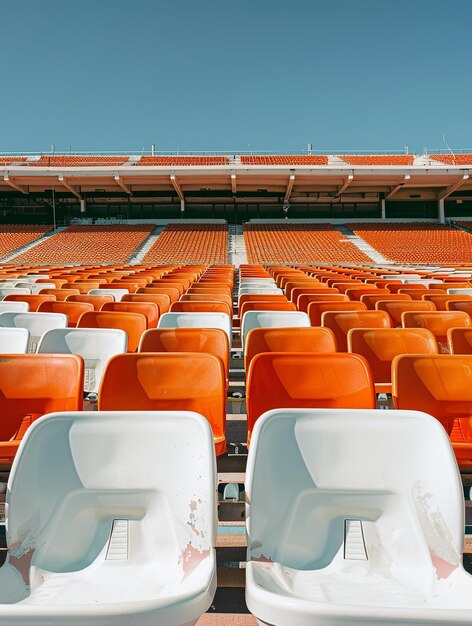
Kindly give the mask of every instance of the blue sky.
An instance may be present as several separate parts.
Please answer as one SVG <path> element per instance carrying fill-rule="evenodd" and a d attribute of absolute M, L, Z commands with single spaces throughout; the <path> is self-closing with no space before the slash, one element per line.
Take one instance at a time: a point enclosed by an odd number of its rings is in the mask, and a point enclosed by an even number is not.
<path fill-rule="evenodd" d="M 158 150 L 251 150 L 302 151 L 310 141 L 315 148 L 335 150 L 402 150 L 408 144 L 410 151 L 443 148 L 443 133 L 452 149 L 472 149 L 472 46 L 471 42 L 472 4 L 470 0 L 89 0 L 24 0 L 3 3 L 0 27 L 2 70 L 0 81 L 0 151 L 47 151 L 53 143 L 57 150 L 120 150 L 139 151 L 155 142 Z"/>

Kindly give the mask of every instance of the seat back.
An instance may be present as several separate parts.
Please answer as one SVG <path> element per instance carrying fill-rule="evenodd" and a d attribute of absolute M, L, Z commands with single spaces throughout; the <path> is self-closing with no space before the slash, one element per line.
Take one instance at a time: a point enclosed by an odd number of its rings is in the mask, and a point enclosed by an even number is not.
<path fill-rule="evenodd" d="M 440 347 L 444 351 L 447 347 L 447 333 L 448 329 L 456 327 L 468 327 L 472 326 L 472 321 L 469 315 L 462 311 L 439 311 L 427 312 L 405 312 L 402 316 L 403 327 L 408 328 L 425 328 L 431 331 L 436 338 Z"/>
<path fill-rule="evenodd" d="M 4 300 L 0 302 L 0 313 L 9 312 L 29 312 L 29 303 L 22 301 L 9 301 Z"/>
<path fill-rule="evenodd" d="M 454 327 L 447 330 L 447 338 L 448 350 L 450 354 L 472 354 L 472 329 L 465 327 Z"/>
<path fill-rule="evenodd" d="M 255 328 L 250 330 L 246 338 L 244 360 L 245 358 L 245 370 L 248 371 L 251 361 L 256 355 L 266 352 L 330 353 L 336 351 L 336 345 L 333 333 L 328 328 L 314 327 L 294 327 L 292 328 Z"/>
<path fill-rule="evenodd" d="M 338 351 L 343 352 L 347 352 L 347 335 L 350 330 L 354 328 L 391 328 L 391 321 L 389 315 L 384 311 L 372 311 L 367 310 L 363 311 L 327 311 L 322 314 L 322 326 L 332 329 L 335 336 Z"/>
<path fill-rule="evenodd" d="M 13 294 L 5 296 L 4 301 L 5 302 L 11 301 L 14 302 L 18 301 L 23 302 L 27 302 L 29 305 L 29 311 L 34 312 L 38 311 L 41 304 L 48 301 L 55 301 L 56 297 L 52 295 L 24 295 Z"/>
<path fill-rule="evenodd" d="M 111 311 L 91 311 L 83 314 L 79 319 L 77 326 L 79 328 L 113 328 L 120 329 L 126 332 L 128 339 L 128 352 L 134 352 L 137 350 L 142 335 L 145 331 L 147 327 L 147 321 L 143 314 Z"/>
<path fill-rule="evenodd" d="M 447 581 L 441 579 L 431 563 L 445 563 L 448 573 L 461 563 L 463 543 L 463 498 L 461 481 L 447 436 L 430 416 L 416 412 L 368 411 L 362 410 L 282 409 L 272 411 L 259 419 L 254 430 L 246 469 L 248 567 L 251 575 L 255 568 L 263 575 L 272 562 L 304 573 L 334 565 L 335 569 L 359 570 L 360 579 L 365 576 L 364 569 L 379 568 L 378 575 L 382 581 L 384 561 L 377 562 L 378 551 L 395 554 L 396 562 L 402 571 L 417 572 L 418 580 L 436 580 L 438 592 Z M 347 547 L 364 549 L 365 545 L 365 560 L 342 560 L 363 558 L 357 551 L 350 554 Z M 441 543 L 437 538 L 437 532 L 441 534 Z M 359 623 L 367 623 L 359 617 Z"/>
<path fill-rule="evenodd" d="M 226 450 L 225 428 L 226 418 L 226 383 L 223 362 L 210 354 L 198 353 L 139 353 L 135 354 L 118 355 L 109 360 L 99 389 L 98 410 L 123 410 L 146 411 L 156 410 L 193 411 L 202 415 L 209 421 L 212 428 L 217 454 L 223 454 Z"/>
<path fill-rule="evenodd" d="M 0 354 L 23 354 L 27 353 L 30 334 L 28 329 L 24 328 L 0 328 Z"/>
<path fill-rule="evenodd" d="M 210 301 L 184 301 L 180 300 L 171 304 L 170 311 L 173 312 L 186 312 L 190 313 L 197 312 L 202 312 L 204 313 L 209 312 L 224 313 L 231 317 L 233 312 L 226 302 L 208 300 Z"/>
<path fill-rule="evenodd" d="M 82 314 L 88 311 L 93 311 L 94 309 L 93 305 L 89 303 L 81 302 L 55 301 L 50 302 L 44 302 L 39 305 L 38 311 L 48 313 L 62 313 L 68 316 L 68 327 L 76 327 L 78 320 Z"/>
<path fill-rule="evenodd" d="M 472 355 L 403 355 L 395 358 L 392 365 L 392 394 L 396 408 L 423 411 L 433 416 L 440 421 L 449 434 L 452 434 L 455 420 L 459 420 L 454 439 L 472 443 Z"/>
<path fill-rule="evenodd" d="M 229 344 L 231 349 L 232 332 L 231 329 L 231 321 L 229 317 L 226 313 L 216 312 L 196 312 L 192 313 L 184 312 L 169 312 L 160 317 L 158 324 L 158 328 L 218 328 L 224 331 L 227 335 Z"/>
<path fill-rule="evenodd" d="M 429 331 L 423 328 L 407 329 L 389 328 L 361 329 L 357 328 L 349 330 L 347 338 L 348 352 L 362 355 L 367 361 L 371 369 L 373 378 L 376 385 L 383 386 L 376 391 L 386 393 L 391 393 L 391 365 L 394 357 L 403 354 L 438 354 L 438 346 L 434 335 Z"/>
<path fill-rule="evenodd" d="M 372 294 L 365 294 L 360 297 L 360 301 L 367 305 L 367 309 L 375 309 L 377 302 L 388 300 L 389 301 L 411 301 L 411 296 L 406 294 L 391 294 L 386 297 L 384 294 L 380 295 Z"/>
<path fill-rule="evenodd" d="M 112 577 L 111 587 L 115 592 L 112 572 L 133 567 L 156 570 L 162 567 L 185 586 L 190 575 L 196 576 L 197 585 L 201 585 L 202 575 L 192 569 L 203 567 L 203 577 L 211 580 L 214 574 L 216 529 L 215 493 L 216 487 L 215 460 L 210 428 L 202 417 L 192 413 L 171 411 L 144 413 L 129 412 L 107 413 L 57 413 L 35 423 L 27 434 L 10 477 L 11 489 L 7 495 L 8 507 L 7 542 L 15 555 L 26 555 L 21 572 L 29 578 L 29 555 L 34 553 L 33 564 L 53 572 L 65 572 L 69 585 L 79 584 L 73 573 L 86 571 L 102 553 L 103 557 L 97 561 Z M 162 606 L 149 598 L 159 598 L 159 590 L 149 589 L 146 593 L 144 622 L 159 618 Z M 83 610 L 96 615 L 107 608 L 106 600 L 96 601 L 97 610 L 81 598 Z M 130 620 L 125 608 L 111 620 L 117 622 Z M 129 536 L 128 560 L 119 560 Z M 18 588 L 24 592 L 21 576 L 16 574 Z M 13 580 L 8 591 L 14 596 L 16 586 Z M 132 606 L 125 597 L 123 606 Z M 196 583 L 190 583 L 190 589 L 197 589 Z M 101 596 L 107 588 L 103 581 Z"/>
<path fill-rule="evenodd" d="M 297 311 L 295 304 L 292 302 L 274 302 L 256 301 L 251 302 L 246 302 L 241 305 L 239 313 L 241 319 L 247 311 L 257 310 L 260 311 Z"/>
<path fill-rule="evenodd" d="M 297 310 L 304 312 L 308 312 L 309 305 L 313 302 L 349 302 L 349 299 L 347 295 L 339 293 L 328 294 L 318 293 L 304 293 L 300 294 L 297 300 Z"/>
<path fill-rule="evenodd" d="M 161 295 L 159 294 L 167 295 L 169 298 L 171 303 L 179 300 L 180 296 L 180 291 L 176 288 L 170 287 L 161 286 L 157 287 L 149 287 L 143 288 L 139 288 L 136 295 Z"/>
<path fill-rule="evenodd" d="M 38 354 L 72 354 L 79 355 L 84 361 L 84 392 L 89 393 L 97 393 L 103 372 L 110 357 L 127 352 L 127 335 L 125 331 L 117 328 L 69 328 L 67 329 L 52 329 L 44 334 L 38 346 Z"/>
<path fill-rule="evenodd" d="M 406 301 L 405 302 L 391 301 L 389 301 L 387 297 L 385 300 L 377 302 L 375 306 L 377 310 L 387 312 L 391 319 L 394 327 L 402 327 L 402 316 L 404 312 L 415 311 L 435 311 L 436 309 L 433 303 L 428 301 L 422 301 L 414 300 L 410 302 Z"/>
<path fill-rule="evenodd" d="M 321 326 L 322 314 L 327 311 L 364 311 L 368 309 L 364 303 L 356 301 L 320 301 L 318 302 L 310 302 L 308 305 L 308 313 L 312 326 Z"/>
<path fill-rule="evenodd" d="M 38 295 L 54 295 L 57 301 L 64 301 L 68 296 L 75 295 L 80 295 L 80 289 L 60 288 L 55 288 L 53 289 L 41 289 Z"/>
<path fill-rule="evenodd" d="M 111 295 L 116 302 L 120 302 L 123 296 L 129 293 L 129 290 L 124 288 L 106 288 L 102 289 L 90 289 L 87 293 L 91 295 L 101 295 L 99 296 L 107 295 Z"/>
<path fill-rule="evenodd" d="M 151 302 L 157 305 L 159 312 L 159 316 L 169 311 L 171 302 L 169 296 L 165 294 L 128 294 L 123 296 L 121 302 Z"/>
<path fill-rule="evenodd" d="M 0 442 L 11 442 L 0 447 L 0 465 L 4 466 L 9 464 L 15 455 L 18 444 L 31 422 L 44 414 L 65 410 L 77 411 L 82 409 L 82 404 L 84 367 L 82 359 L 74 355 L 56 355 L 18 354 L 16 355 L 3 355 L 0 362 Z"/>
<path fill-rule="evenodd" d="M 21 328 L 27 328 L 30 334 L 27 352 L 32 353 L 36 352 L 40 340 L 45 332 L 53 328 L 67 328 L 67 315 L 56 313 L 5 312 L 0 314 L 0 327 Z"/>
<path fill-rule="evenodd" d="M 137 313 L 145 316 L 147 323 L 147 328 L 156 328 L 159 317 L 159 310 L 157 305 L 152 302 L 135 302 L 122 301 L 118 302 L 107 302 L 102 306 L 101 311 L 113 311 L 120 312 Z"/>
<path fill-rule="evenodd" d="M 310 327 L 310 319 L 306 313 L 298 311 L 247 311 L 241 321 L 241 328 L 242 344 L 244 349 L 247 334 L 254 328 L 271 328 L 275 327 L 279 328 L 298 327 Z"/>
<path fill-rule="evenodd" d="M 139 347 L 138 352 L 199 352 L 212 354 L 214 356 L 220 358 L 224 365 L 226 379 L 228 382 L 229 370 L 229 344 L 228 337 L 225 331 L 217 328 L 159 328 L 147 330 L 143 335 Z"/>
<path fill-rule="evenodd" d="M 374 385 L 369 367 L 364 358 L 358 355 L 335 353 L 330 354 L 282 353 L 260 353 L 251 360 L 247 377 L 247 402 L 248 442 L 255 423 L 260 415 L 275 408 L 375 408 L 376 404 Z"/>
<path fill-rule="evenodd" d="M 88 303 L 92 304 L 95 311 L 99 311 L 103 305 L 107 302 L 113 302 L 113 296 L 109 295 L 96 295 L 81 294 L 77 295 L 71 295 L 66 297 L 66 302 Z"/>

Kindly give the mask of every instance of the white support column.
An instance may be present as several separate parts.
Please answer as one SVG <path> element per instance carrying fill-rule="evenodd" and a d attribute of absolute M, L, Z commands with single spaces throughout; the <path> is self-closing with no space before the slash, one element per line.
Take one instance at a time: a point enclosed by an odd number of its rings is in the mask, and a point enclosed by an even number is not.
<path fill-rule="evenodd" d="M 386 219 L 386 203 L 385 198 L 382 198 L 381 201 L 381 219 L 384 220 Z"/>
<path fill-rule="evenodd" d="M 182 216 L 185 211 L 185 200 L 183 199 L 182 198 L 180 203 L 181 205 L 181 214 Z"/>
<path fill-rule="evenodd" d="M 81 198 L 80 201 L 80 213 L 85 213 L 86 211 L 86 202 L 85 198 Z"/>
<path fill-rule="evenodd" d="M 439 198 L 438 201 L 438 218 L 440 223 L 443 224 L 445 223 L 445 215 L 444 202 L 444 198 Z"/>

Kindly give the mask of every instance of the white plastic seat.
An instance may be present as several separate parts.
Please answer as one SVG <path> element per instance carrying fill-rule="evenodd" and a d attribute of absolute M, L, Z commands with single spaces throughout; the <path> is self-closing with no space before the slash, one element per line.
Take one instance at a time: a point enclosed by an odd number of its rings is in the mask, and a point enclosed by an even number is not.
<path fill-rule="evenodd" d="M 20 301 L 12 301 L 6 300 L 8 301 L 0 301 L 0 313 L 9 312 L 28 312 L 30 307 L 29 303 Z"/>
<path fill-rule="evenodd" d="M 360 626 L 371 625 L 394 626 L 470 624 L 472 607 L 472 579 L 463 568 L 464 503 L 460 476 L 446 431 L 437 420 L 426 414 L 412 411 L 375 411 L 311 409 L 269 411 L 258 419 L 252 436 L 246 475 L 248 558 L 246 570 L 246 599 L 248 607 L 261 625 L 282 626 Z"/>
<path fill-rule="evenodd" d="M 28 430 L 21 444 L 9 478 L 7 493 L 7 561 L 0 571 L 0 624 L 7 626 L 89 626 L 192 626 L 210 606 L 216 587 L 216 561 L 215 458 L 211 429 L 206 419 L 192 412 L 81 412 L 50 414 L 36 421 Z"/>
<path fill-rule="evenodd" d="M 311 327 L 310 317 L 305 313 L 298 311 L 262 311 L 252 310 L 244 313 L 241 323 L 241 333 L 243 346 L 244 348 L 245 339 L 250 330 L 255 328 L 288 327 Z"/>
<path fill-rule="evenodd" d="M 30 333 L 28 329 L 24 328 L 0 328 L 0 354 L 26 354 L 29 342 Z"/>
<path fill-rule="evenodd" d="M 89 295 L 109 295 L 113 296 L 113 297 L 116 302 L 120 302 L 123 296 L 129 294 L 129 289 L 93 289 L 88 292 Z"/>
<path fill-rule="evenodd" d="M 472 288 L 450 288 L 448 289 L 447 290 L 447 295 L 472 295 Z"/>
<path fill-rule="evenodd" d="M 260 295 L 264 294 L 269 295 L 284 295 L 284 290 L 277 288 L 271 288 L 251 287 L 247 287 L 243 286 L 245 287 L 240 288 L 238 292 L 238 297 L 244 295 L 249 295 L 253 294 Z"/>
<path fill-rule="evenodd" d="M 32 283 L 30 289 L 31 287 L 32 294 L 38 294 L 44 289 L 55 289 L 56 285 L 53 283 Z"/>
<path fill-rule="evenodd" d="M 83 357 L 85 366 L 84 391 L 88 393 L 97 393 L 103 372 L 108 361 L 113 355 L 126 353 L 128 341 L 126 332 L 120 329 L 82 328 L 60 328 L 47 331 L 43 336 L 38 346 L 37 353 L 56 353 L 75 354 Z"/>
<path fill-rule="evenodd" d="M 5 296 L 10 295 L 30 295 L 31 293 L 31 289 L 26 287 L 20 288 L 22 287 L 0 287 L 0 296 L 2 296 L 2 300 Z"/>
<path fill-rule="evenodd" d="M 58 313 L 47 313 L 29 312 L 25 313 L 19 312 L 5 312 L 0 314 L 0 327 L 19 328 L 27 328 L 30 333 L 28 348 L 27 353 L 35 353 L 42 336 L 45 332 L 54 328 L 66 328 L 68 320 L 67 315 Z"/>
<path fill-rule="evenodd" d="M 230 348 L 232 344 L 232 333 L 231 320 L 227 313 L 219 312 L 169 312 L 162 315 L 159 319 L 158 324 L 158 328 L 215 328 L 223 330 L 227 334 Z"/>

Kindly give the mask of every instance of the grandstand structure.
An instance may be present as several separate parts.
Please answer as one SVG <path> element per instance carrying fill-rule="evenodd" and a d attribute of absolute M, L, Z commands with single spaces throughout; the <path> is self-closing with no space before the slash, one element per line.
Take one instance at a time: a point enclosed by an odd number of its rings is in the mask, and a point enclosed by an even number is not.
<path fill-rule="evenodd" d="M 240 224 L 252 219 L 304 218 L 319 219 L 374 219 L 407 218 L 436 219 L 441 223 L 452 217 L 468 217 L 472 208 L 472 180 L 469 173 L 472 166 L 472 153 L 396 154 L 236 154 L 185 154 L 139 155 L 59 154 L 0 155 L 0 209 L 4 210 L 3 219 L 13 210 L 21 223 L 69 223 L 73 218 L 86 217 L 92 219 L 179 219 L 223 219 L 232 224 Z"/>

